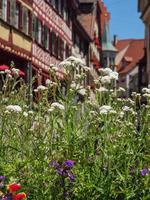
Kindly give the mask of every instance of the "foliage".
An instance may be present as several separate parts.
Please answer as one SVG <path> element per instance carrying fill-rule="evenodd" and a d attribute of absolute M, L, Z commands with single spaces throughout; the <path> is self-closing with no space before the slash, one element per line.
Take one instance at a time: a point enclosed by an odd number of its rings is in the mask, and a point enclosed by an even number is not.
<path fill-rule="evenodd" d="M 65 93 L 63 92 L 62 85 L 60 80 L 47 80 L 47 85 L 34 90 L 35 99 L 39 99 L 33 105 L 33 110 L 29 110 L 28 105 L 28 87 L 21 79 L 18 87 L 14 86 L 19 77 L 9 77 L 6 72 L 0 97 L 0 168 L 0 175 L 14 178 L 23 186 L 27 194 L 27 198 L 33 200 L 60 200 L 65 199 L 86 200 L 106 200 L 137 199 L 148 200 L 150 192 L 150 177 L 149 173 L 150 161 L 150 114 L 149 95 L 144 95 L 147 100 L 145 104 L 141 105 L 141 98 L 144 98 L 139 94 L 133 93 L 131 99 L 121 97 L 124 92 L 122 88 L 116 88 L 114 83 L 116 82 L 117 78 L 116 74 L 112 74 L 112 70 L 100 70 L 100 76 L 95 82 L 98 88 L 93 91 L 88 87 L 83 87 L 81 83 L 83 82 L 87 69 L 85 68 L 83 73 L 67 80 Z M 72 60 L 67 62 L 66 73 L 72 73 L 68 70 L 79 66 L 79 62 Z M 66 161 L 73 162 L 71 166 L 66 165 Z M 53 72 L 55 75 L 55 70 L 53 67 Z M 65 61 L 62 65 L 65 66 Z"/>

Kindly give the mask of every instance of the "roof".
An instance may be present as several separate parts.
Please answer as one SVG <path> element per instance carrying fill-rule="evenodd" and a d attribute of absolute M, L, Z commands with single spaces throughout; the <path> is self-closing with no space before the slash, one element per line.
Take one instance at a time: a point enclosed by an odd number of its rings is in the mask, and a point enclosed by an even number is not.
<path fill-rule="evenodd" d="M 93 26 L 93 21 L 95 18 L 95 16 L 91 13 L 89 14 L 81 14 L 77 16 L 77 19 L 83 28 L 91 39 L 93 38 L 92 34 Z"/>
<path fill-rule="evenodd" d="M 124 75 L 128 73 L 134 69 L 142 58 L 143 58 L 144 54 L 144 39 L 127 39 L 123 40 L 118 40 L 116 44 L 116 49 L 117 47 L 118 51 L 117 57 L 119 61 L 118 65 L 118 69 L 117 70 L 119 73 L 120 74 Z"/>
<path fill-rule="evenodd" d="M 101 29 L 101 35 L 103 35 L 105 26 L 106 23 L 109 22 L 110 18 L 110 13 L 108 12 L 106 7 L 102 1 L 103 0 L 98 0 L 98 3 L 101 15 L 100 17 L 101 21 L 100 23 Z"/>

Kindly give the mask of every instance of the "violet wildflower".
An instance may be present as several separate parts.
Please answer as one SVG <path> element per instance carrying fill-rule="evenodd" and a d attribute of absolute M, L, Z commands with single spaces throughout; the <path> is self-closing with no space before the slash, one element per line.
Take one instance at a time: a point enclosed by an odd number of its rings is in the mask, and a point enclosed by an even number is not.
<path fill-rule="evenodd" d="M 67 177 L 67 170 L 60 168 L 59 169 L 58 167 L 57 172 L 60 176 Z"/>
<path fill-rule="evenodd" d="M 0 182 L 4 181 L 6 178 L 5 176 L 0 176 Z"/>
<path fill-rule="evenodd" d="M 140 172 L 141 176 L 144 177 L 148 174 L 150 170 L 146 167 L 147 168 L 142 169 Z"/>
<path fill-rule="evenodd" d="M 13 200 L 13 195 L 10 193 L 8 194 L 1 199 L 3 200 Z"/>
<path fill-rule="evenodd" d="M 60 167 L 59 163 L 53 160 L 49 163 L 49 165 L 50 167 L 54 167 L 56 169 Z"/>
<path fill-rule="evenodd" d="M 70 180 L 71 183 L 72 181 L 72 184 L 75 180 L 75 175 L 74 174 L 69 172 L 68 175 L 68 176 Z"/>
<path fill-rule="evenodd" d="M 63 164 L 66 166 L 64 167 L 71 168 L 74 166 L 75 161 L 71 160 L 66 160 L 66 162 L 65 160 Z"/>

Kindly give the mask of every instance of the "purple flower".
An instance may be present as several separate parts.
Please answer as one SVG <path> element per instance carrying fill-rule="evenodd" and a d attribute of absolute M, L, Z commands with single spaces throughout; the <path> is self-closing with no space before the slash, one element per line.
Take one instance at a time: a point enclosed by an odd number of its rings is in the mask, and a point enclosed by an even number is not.
<path fill-rule="evenodd" d="M 71 182 L 74 182 L 75 180 L 75 175 L 71 173 L 68 173 L 68 176 Z"/>
<path fill-rule="evenodd" d="M 53 162 L 52 160 L 49 164 L 50 167 L 54 167 L 56 169 L 60 167 L 59 163 L 53 160 Z"/>
<path fill-rule="evenodd" d="M 57 172 L 60 176 L 67 177 L 68 175 L 68 171 L 64 169 L 60 168 L 59 169 L 58 167 Z"/>
<path fill-rule="evenodd" d="M 5 176 L 0 176 L 0 182 L 4 181 L 6 178 Z"/>
<path fill-rule="evenodd" d="M 149 169 L 147 167 L 143 169 L 140 171 L 141 176 L 144 177 L 149 173 Z"/>
<path fill-rule="evenodd" d="M 3 196 L 2 200 L 12 200 L 13 198 L 12 194 L 8 193 L 10 194 L 7 194 L 4 198 Z"/>
<path fill-rule="evenodd" d="M 71 160 L 66 160 L 66 162 L 65 160 L 63 164 L 66 166 L 64 167 L 71 168 L 74 166 L 75 161 Z"/>

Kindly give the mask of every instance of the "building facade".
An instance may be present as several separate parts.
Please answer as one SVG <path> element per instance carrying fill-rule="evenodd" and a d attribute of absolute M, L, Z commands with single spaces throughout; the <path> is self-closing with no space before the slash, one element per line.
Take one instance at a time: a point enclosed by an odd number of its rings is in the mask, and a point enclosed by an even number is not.
<path fill-rule="evenodd" d="M 99 1 L 99 4 L 101 12 L 101 35 L 102 50 L 101 59 L 101 63 L 103 67 L 109 67 L 113 69 L 115 68 L 115 58 L 117 51 L 117 49 L 113 45 L 110 36 L 110 31 L 109 27 L 110 19 L 110 14 L 107 10 L 107 9 L 102 1 Z"/>
<path fill-rule="evenodd" d="M 143 22 L 145 26 L 145 59 L 147 60 L 142 60 L 141 63 L 142 68 L 141 69 L 141 74 L 142 72 L 141 76 L 142 76 L 144 80 L 141 80 L 141 84 L 146 85 L 146 83 L 147 81 L 147 84 L 150 83 L 150 1 L 148 0 L 138 0 L 138 10 L 141 14 L 141 17 L 140 17 Z M 145 79 L 146 76 L 146 80 Z"/>
<path fill-rule="evenodd" d="M 97 77 L 98 70 L 101 66 L 102 38 L 102 30 L 103 24 L 102 20 L 107 11 L 103 12 L 104 6 L 100 6 L 104 3 L 100 0 L 50 0 L 0 0 L 0 56 L 0 65 L 5 64 L 10 65 L 11 61 L 14 61 L 16 67 L 23 71 L 27 78 L 34 76 L 36 76 L 37 84 L 45 84 L 45 80 L 49 77 L 49 69 L 52 64 L 58 66 L 60 62 L 71 55 L 75 56 L 82 59 L 84 64 L 91 68 L 86 81 L 86 84 L 90 84 L 90 80 Z M 58 67 L 57 74 L 58 78 L 63 78 L 63 70 Z"/>
<path fill-rule="evenodd" d="M 144 57 L 144 39 L 127 39 L 123 40 L 117 40 L 114 42 L 117 50 L 118 50 L 118 52 L 115 59 L 115 63 L 117 67 L 117 70 L 119 74 L 119 86 L 120 86 L 126 89 L 126 96 L 131 96 L 129 95 L 133 92 L 138 92 L 139 90 L 139 82 L 141 82 L 141 81 L 140 77 L 142 77 L 141 75 L 142 63 L 141 61 Z M 136 52 L 135 50 L 136 48 Z"/>
<path fill-rule="evenodd" d="M 10 66 L 11 61 L 14 61 L 16 67 L 20 69 L 24 75 L 28 72 L 28 63 L 30 63 L 32 59 L 32 27 L 31 29 L 32 24 L 32 20 L 31 16 L 33 11 L 32 4 L 32 0 L 25 1 L 17 0 L 1 0 L 0 3 L 0 65 L 6 64 L 4 65 Z"/>

